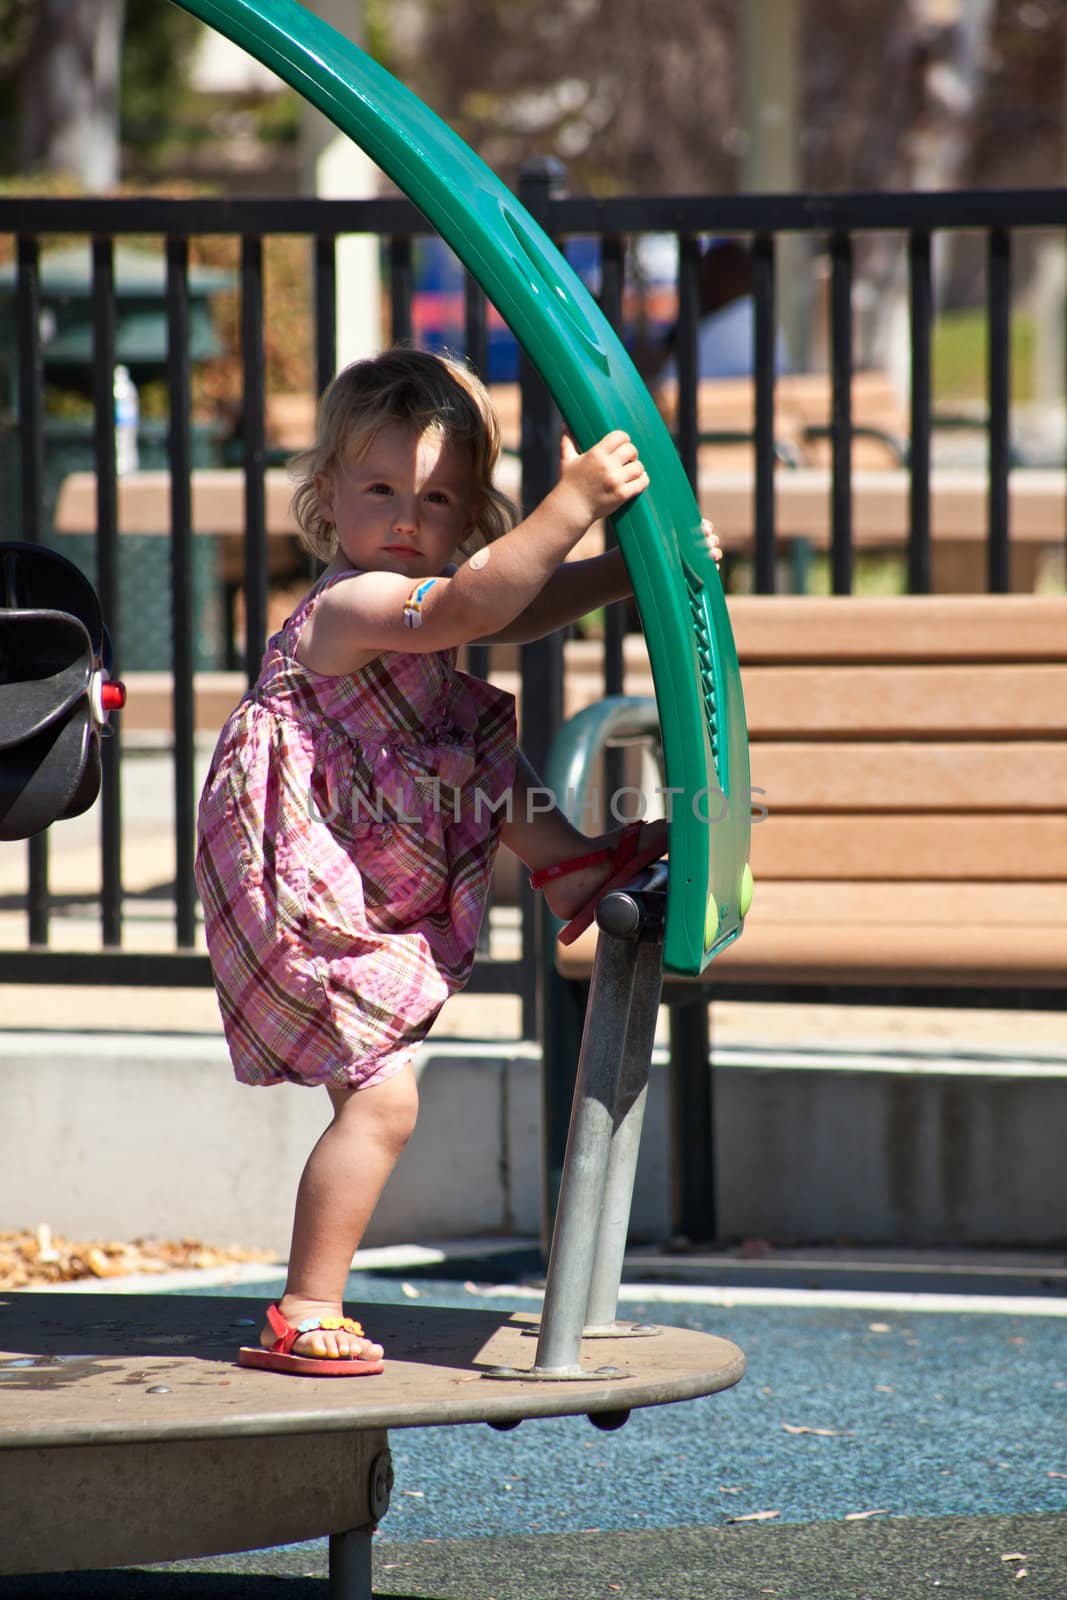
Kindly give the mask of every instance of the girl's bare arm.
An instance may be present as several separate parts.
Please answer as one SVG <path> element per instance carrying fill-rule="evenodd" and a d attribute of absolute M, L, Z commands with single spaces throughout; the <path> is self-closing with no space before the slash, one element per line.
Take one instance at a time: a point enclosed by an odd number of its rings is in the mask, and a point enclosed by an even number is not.
<path fill-rule="evenodd" d="M 383 652 L 400 650 L 428 653 L 486 637 L 510 623 L 537 595 L 590 525 L 642 492 L 649 482 L 630 438 L 620 431 L 611 433 L 583 455 L 571 448 L 565 455 L 559 482 L 529 517 L 485 550 L 479 551 L 452 575 L 419 580 L 393 572 L 365 572 L 327 591 L 303 630 L 297 655 L 313 671 L 336 676 L 356 669 Z M 415 627 L 409 600 L 421 588 Z"/>
<path fill-rule="evenodd" d="M 524 643 L 540 638 L 610 603 L 629 597 L 634 591 L 621 551 L 614 549 L 601 555 L 579 560 L 563 562 L 550 577 L 540 591 L 514 620 L 479 643 L 507 642 Z"/>
<path fill-rule="evenodd" d="M 480 643 L 505 642 L 525 643 L 540 638 L 604 606 L 632 595 L 633 588 L 621 551 L 614 549 L 598 556 L 581 560 L 564 562 L 525 609 L 508 625 Z M 702 525 L 710 554 L 717 564 L 722 558 L 721 546 L 710 522 L 705 519 Z"/>

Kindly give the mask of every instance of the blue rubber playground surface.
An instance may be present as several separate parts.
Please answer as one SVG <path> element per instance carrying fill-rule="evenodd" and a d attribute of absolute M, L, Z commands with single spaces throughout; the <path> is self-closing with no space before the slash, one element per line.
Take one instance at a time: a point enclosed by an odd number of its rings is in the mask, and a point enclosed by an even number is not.
<path fill-rule="evenodd" d="M 1067 1600 L 1067 1301 L 1062 1264 L 1052 1280 L 1021 1276 L 1012 1286 L 972 1276 L 964 1294 L 957 1280 L 925 1279 L 926 1293 L 887 1292 L 876 1274 L 813 1293 L 776 1285 L 773 1272 L 741 1288 L 645 1282 L 624 1287 L 620 1317 L 705 1330 L 735 1341 L 746 1354 L 748 1373 L 736 1388 L 705 1399 L 639 1410 L 616 1432 L 598 1431 L 585 1417 L 530 1420 L 505 1433 L 483 1425 L 389 1431 L 395 1478 L 391 1505 L 374 1543 L 374 1593 L 378 1600 L 867 1600 L 992 1600 L 1010 1593 L 1031 1600 Z M 326 1541 L 139 1568 L 0 1579 L 2 1600 L 327 1600 Z M 375 1304 L 404 1302 L 523 1311 L 537 1309 L 537 1288 L 493 1265 L 502 1282 L 472 1281 L 455 1261 L 435 1276 L 408 1270 L 352 1274 L 346 1302 L 373 1333 Z M 177 1292 L 273 1299 L 281 1290 L 281 1275 Z"/>
<path fill-rule="evenodd" d="M 585 1417 L 531 1420 L 504 1434 L 480 1424 L 451 1428 L 446 1451 L 438 1428 L 390 1431 L 396 1482 L 383 1534 L 391 1540 L 444 1539 L 732 1524 L 739 1519 L 781 1522 L 1062 1512 L 1067 1509 L 1067 1321 L 1063 1300 L 1020 1298 L 1016 1314 L 978 1309 L 947 1312 L 920 1307 L 938 1298 L 916 1296 L 905 1311 L 889 1296 L 860 1307 L 793 1303 L 728 1306 L 661 1298 L 637 1288 L 619 1308 L 625 1318 L 694 1328 L 729 1338 L 745 1351 L 748 1374 L 736 1388 L 706 1399 L 639 1410 L 616 1433 L 600 1433 Z M 373 1304 L 418 1299 L 426 1304 L 530 1311 L 531 1297 L 445 1281 L 352 1274 L 347 1299 L 373 1331 Z"/>

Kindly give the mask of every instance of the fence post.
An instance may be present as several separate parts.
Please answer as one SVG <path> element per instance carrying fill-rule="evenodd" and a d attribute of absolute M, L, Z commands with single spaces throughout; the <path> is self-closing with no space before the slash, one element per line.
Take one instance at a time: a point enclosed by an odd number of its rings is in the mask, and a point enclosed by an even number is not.
<path fill-rule="evenodd" d="M 523 988 L 524 1033 L 533 1032 L 542 1044 L 542 1237 L 545 1251 L 551 1238 L 564 1156 L 583 1020 L 571 992 L 554 969 L 555 921 L 522 882 L 523 955 L 534 954 L 534 961 L 526 963 L 534 984 Z M 523 748 L 536 773 L 545 772 L 552 741 L 563 720 L 563 638 L 559 632 L 522 648 Z M 561 421 L 558 410 L 532 362 L 523 352 L 520 358 L 522 501 L 524 514 L 534 509 L 557 482 Z M 522 165 L 518 192 L 521 203 L 551 236 L 551 201 L 564 189 L 565 168 L 554 158 L 539 158 Z"/>

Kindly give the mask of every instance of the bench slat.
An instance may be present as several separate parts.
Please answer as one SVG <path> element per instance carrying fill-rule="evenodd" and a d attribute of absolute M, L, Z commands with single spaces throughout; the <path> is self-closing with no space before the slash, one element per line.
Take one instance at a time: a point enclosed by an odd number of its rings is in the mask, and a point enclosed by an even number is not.
<path fill-rule="evenodd" d="M 925 667 L 746 667 L 742 675 L 751 738 L 810 739 L 815 734 L 905 738 L 923 735 L 951 738 L 1053 736 L 1067 736 L 1067 665 L 1022 664 L 982 668 L 945 665 Z"/>
<path fill-rule="evenodd" d="M 964 927 L 949 936 L 943 926 L 871 928 L 867 937 L 858 939 L 848 924 L 828 929 L 824 924 L 761 927 L 754 917 L 743 937 L 718 957 L 711 972 L 725 981 L 834 983 L 847 973 L 853 982 L 1007 988 L 1023 983 L 1035 987 L 1061 988 L 1067 964 L 1067 928 L 1034 928 L 1026 925 L 1000 930 L 995 938 L 985 929 Z"/>
<path fill-rule="evenodd" d="M 765 792 L 760 798 L 776 817 L 785 812 L 849 813 L 899 811 L 904 803 L 911 812 L 1067 812 L 1067 744 L 1019 741 L 1006 748 L 1003 743 L 946 744 L 886 743 L 845 744 L 769 742 L 752 746 L 752 786 Z"/>
<path fill-rule="evenodd" d="M 828 984 L 843 983 L 1010 989 L 1021 984 L 1035 988 L 1062 988 L 1067 962 L 1067 927 L 1035 927 L 1025 924 L 994 930 L 965 926 L 950 934 L 944 925 L 892 926 L 867 929 L 861 937 L 850 924 L 759 924 L 754 903 L 742 937 L 719 954 L 701 980 L 713 999 L 715 981 L 761 984 Z M 589 931 L 570 947 L 557 947 L 557 964 L 564 977 L 588 978 L 595 949 L 595 931 Z"/>
<path fill-rule="evenodd" d="M 982 596 L 954 595 L 902 597 L 730 597 L 729 610 L 741 663 L 835 660 L 861 662 L 920 661 L 1067 661 L 1067 596 Z"/>
<path fill-rule="evenodd" d="M 1008 814 L 998 816 L 926 815 L 809 818 L 786 815 L 772 818 L 752 828 L 752 868 L 757 882 L 762 877 L 774 879 L 893 880 L 925 879 L 934 882 L 1019 880 L 1067 882 L 1067 828 L 1062 817 Z"/>
<path fill-rule="evenodd" d="M 991 929 L 1021 926 L 1067 927 L 1067 900 L 1062 883 L 960 883 L 841 881 L 810 880 L 786 881 L 758 879 L 750 915 L 751 924 L 850 924 L 858 928 L 885 925 L 921 926 L 936 925 L 953 930 L 966 926 Z"/>

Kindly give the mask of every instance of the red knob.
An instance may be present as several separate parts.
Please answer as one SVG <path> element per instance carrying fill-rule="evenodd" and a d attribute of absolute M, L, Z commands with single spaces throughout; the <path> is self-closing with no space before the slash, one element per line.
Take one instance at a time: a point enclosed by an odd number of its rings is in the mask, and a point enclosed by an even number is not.
<path fill-rule="evenodd" d="M 117 680 L 104 681 L 101 690 L 101 703 L 104 710 L 108 711 L 120 709 L 126 704 L 127 695 L 125 685 Z"/>

